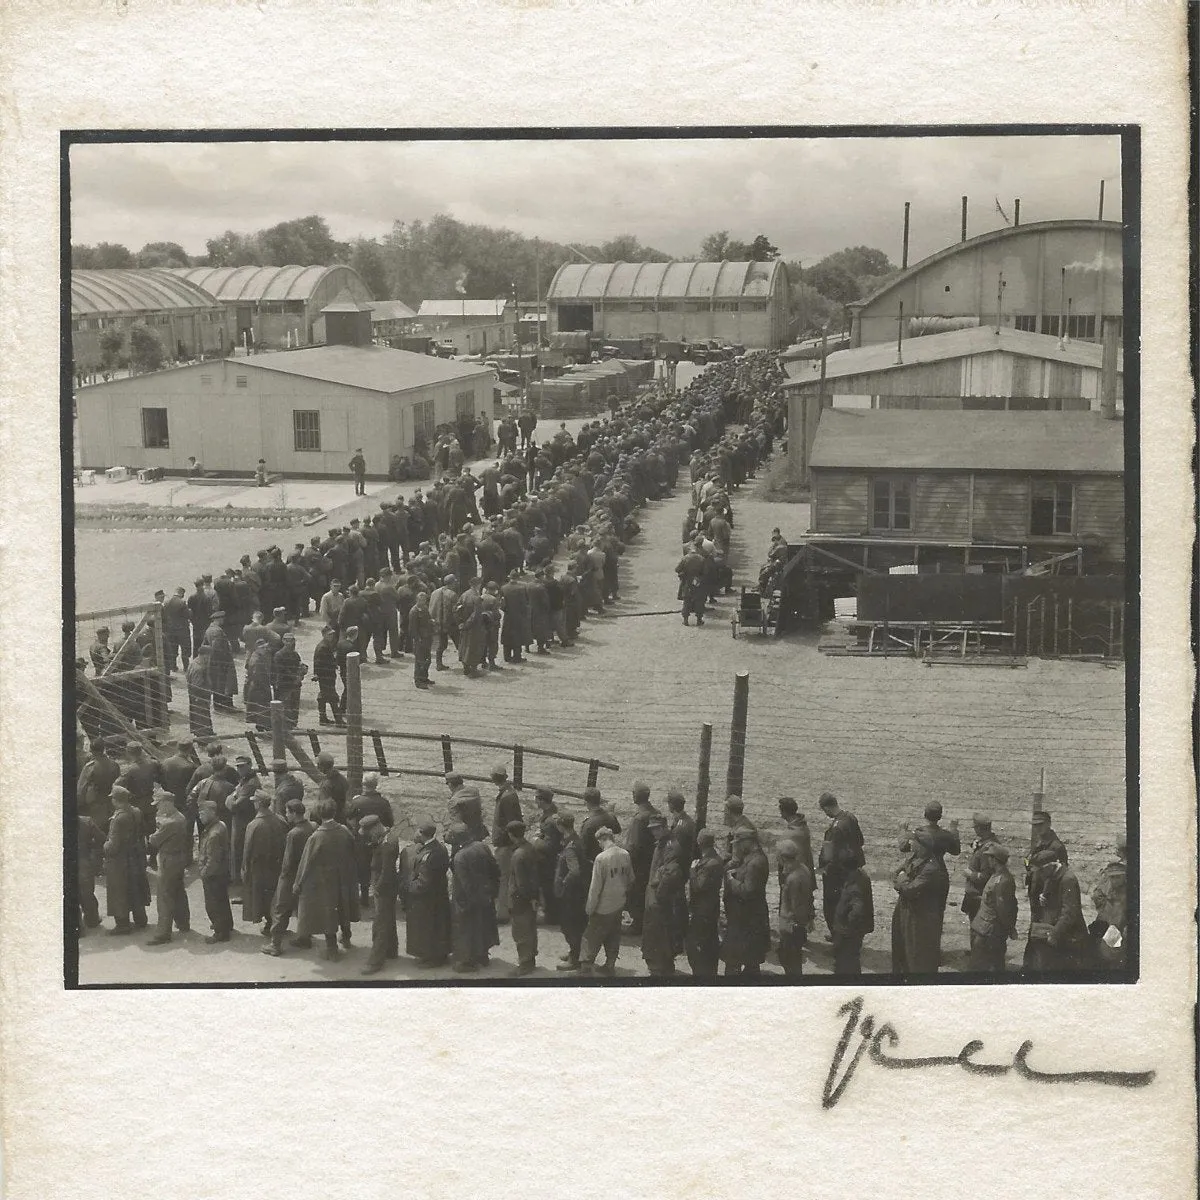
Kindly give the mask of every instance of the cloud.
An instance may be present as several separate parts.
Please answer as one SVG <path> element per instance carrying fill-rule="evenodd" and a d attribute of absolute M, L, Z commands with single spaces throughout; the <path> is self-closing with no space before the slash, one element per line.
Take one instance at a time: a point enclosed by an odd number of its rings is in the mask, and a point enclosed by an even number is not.
<path fill-rule="evenodd" d="M 1021 196 L 1023 221 L 1094 215 L 1100 178 L 1107 179 L 1106 217 L 1120 217 L 1119 141 L 1114 137 L 796 138 L 527 141 L 169 143 L 75 146 L 71 153 L 73 241 L 117 241 L 136 249 L 147 241 L 176 240 L 192 253 L 203 254 L 205 240 L 231 228 L 244 233 L 311 212 L 325 216 L 337 238 L 382 235 L 398 220 L 427 219 L 438 212 L 559 242 L 600 242 L 625 232 L 678 257 L 693 255 L 706 234 L 721 228 L 746 241 L 763 232 L 789 257 L 812 261 L 848 244 L 876 245 L 898 260 L 904 201 L 912 204 L 911 257 L 915 260 L 959 238 L 959 196 L 968 195 L 971 234 L 1002 225 L 995 197 L 1011 216 L 1011 201 Z"/>

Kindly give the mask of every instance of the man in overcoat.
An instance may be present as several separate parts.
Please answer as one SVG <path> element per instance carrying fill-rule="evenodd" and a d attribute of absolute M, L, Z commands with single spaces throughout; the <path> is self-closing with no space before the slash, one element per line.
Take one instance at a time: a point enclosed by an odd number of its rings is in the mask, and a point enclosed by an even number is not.
<path fill-rule="evenodd" d="M 150 896 L 146 865 L 146 845 L 141 813 L 133 806 L 131 794 L 124 786 L 117 784 L 110 790 L 113 810 L 104 847 L 106 897 L 108 915 L 115 919 L 115 927 L 110 934 L 130 934 L 134 928 L 145 928 L 147 924 L 146 909 Z"/>
<path fill-rule="evenodd" d="M 436 837 L 436 825 L 425 822 L 416 832 L 413 845 L 401 853 L 405 864 L 400 873 L 403 900 L 406 916 L 406 953 L 423 966 L 435 967 L 444 965 L 451 955 L 452 929 L 448 874 L 451 861 L 447 849 Z"/>
<path fill-rule="evenodd" d="M 317 805 L 318 827 L 306 842 L 293 885 L 293 894 L 296 899 L 297 933 L 300 938 L 323 934 L 325 941 L 325 959 L 332 961 L 340 957 L 338 934 L 340 929 L 342 946 L 349 947 L 351 943 L 351 923 L 359 918 L 358 890 L 352 837 L 349 830 L 335 820 L 335 806 L 331 799 L 322 799 Z"/>
<path fill-rule="evenodd" d="M 181 933 L 190 930 L 190 912 L 184 877 L 186 867 L 192 856 L 192 839 L 186 818 L 176 805 L 175 796 L 165 790 L 158 793 L 156 828 L 148 840 L 157 852 L 157 875 L 155 893 L 157 916 L 155 935 L 148 941 L 149 946 L 171 942 L 173 924 Z"/>
<path fill-rule="evenodd" d="M 316 828 L 307 818 L 303 798 L 292 798 L 286 802 L 286 817 L 288 828 L 284 846 L 284 853 L 273 898 L 271 914 L 272 920 L 271 941 L 261 952 L 275 958 L 282 954 L 282 942 L 295 907 L 294 883 L 306 843 Z M 297 938 L 293 943 L 303 948 L 311 945 L 311 937 Z"/>
<path fill-rule="evenodd" d="M 454 969 L 456 973 L 474 973 L 487 964 L 489 950 L 500 944 L 494 903 L 500 887 L 500 870 L 488 846 L 476 838 L 474 832 L 462 825 L 455 825 L 448 833 L 448 839 L 454 851 L 451 864 L 453 885 L 452 897 Z"/>
<path fill-rule="evenodd" d="M 273 811 L 271 797 L 267 792 L 259 790 L 253 795 L 255 814 L 246 829 L 242 860 L 243 900 L 242 920 L 253 923 L 263 921 L 263 935 L 267 936 L 271 933 L 273 900 L 283 861 L 288 831 L 287 823 Z"/>
<path fill-rule="evenodd" d="M 726 923 L 725 935 L 721 945 L 721 957 L 725 964 L 725 976 L 748 977 L 758 976 L 770 945 L 770 929 L 765 887 L 769 876 L 769 863 L 759 844 L 757 833 L 753 828 L 738 827 L 733 830 L 733 856 L 725 871 L 724 900 Z"/>

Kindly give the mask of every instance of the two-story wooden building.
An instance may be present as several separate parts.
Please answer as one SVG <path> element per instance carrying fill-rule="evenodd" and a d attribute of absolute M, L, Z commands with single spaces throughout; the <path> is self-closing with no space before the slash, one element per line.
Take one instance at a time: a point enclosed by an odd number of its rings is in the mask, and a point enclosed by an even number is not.
<path fill-rule="evenodd" d="M 1077 551 L 1079 570 L 1090 573 L 1120 573 L 1125 561 L 1124 421 L 1092 412 L 1029 412 L 862 410 L 827 409 L 822 411 L 811 455 L 811 534 L 853 544 L 855 560 L 879 570 L 910 563 L 919 571 L 1010 571 Z"/>

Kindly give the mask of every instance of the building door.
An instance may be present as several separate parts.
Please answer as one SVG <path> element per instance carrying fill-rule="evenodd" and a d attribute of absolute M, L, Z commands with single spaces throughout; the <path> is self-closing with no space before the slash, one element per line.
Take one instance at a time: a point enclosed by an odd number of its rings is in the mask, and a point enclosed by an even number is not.
<path fill-rule="evenodd" d="M 561 332 L 584 331 L 591 332 L 594 328 L 593 306 L 588 304 L 560 304 L 557 309 L 558 319 L 558 328 Z"/>
<path fill-rule="evenodd" d="M 239 346 L 253 345 L 255 341 L 253 327 L 253 309 L 249 306 L 237 306 L 236 311 L 236 339 Z"/>

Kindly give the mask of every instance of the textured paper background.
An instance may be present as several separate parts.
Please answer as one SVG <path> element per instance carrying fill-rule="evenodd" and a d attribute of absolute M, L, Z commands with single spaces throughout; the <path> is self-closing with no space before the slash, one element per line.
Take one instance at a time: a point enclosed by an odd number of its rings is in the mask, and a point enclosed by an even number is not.
<path fill-rule="evenodd" d="M 116 3 L 10 1 L 0 12 L 0 375 L 3 553 L 0 563 L 0 855 L 3 1137 L 8 1196 L 27 1198 L 503 1196 L 951 1196 L 1193 1196 L 1195 1185 L 1193 1067 L 1195 798 L 1189 755 L 1188 555 L 1192 526 L 1186 305 L 1186 67 L 1183 6 L 1168 0 L 1144 4 L 556 4 Z M 1142 980 L 1137 987 L 866 989 L 867 1010 L 893 1020 L 909 1053 L 952 1053 L 976 1035 L 999 1062 L 1029 1036 L 1042 1069 L 1156 1067 L 1159 1079 L 1142 1092 L 971 1078 L 956 1070 L 888 1074 L 866 1064 L 836 1110 L 818 1103 L 847 990 L 315 990 L 65 993 L 61 986 L 58 515 L 58 129 L 75 127 L 935 122 L 1132 121 L 1143 124 L 1143 333 Z"/>

